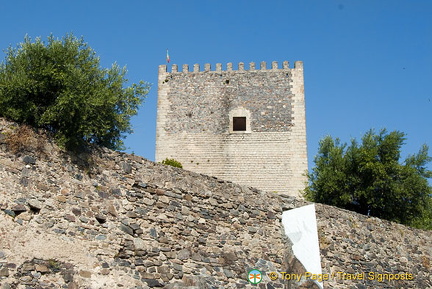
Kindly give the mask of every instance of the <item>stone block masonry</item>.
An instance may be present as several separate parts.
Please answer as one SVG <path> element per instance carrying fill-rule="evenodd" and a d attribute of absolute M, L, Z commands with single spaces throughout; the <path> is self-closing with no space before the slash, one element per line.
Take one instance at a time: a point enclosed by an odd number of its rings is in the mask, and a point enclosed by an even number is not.
<path fill-rule="evenodd" d="M 233 70 L 232 64 L 228 62 L 226 70 L 222 70 L 222 64 L 216 64 L 216 70 L 212 70 L 209 64 L 205 65 L 204 71 L 200 71 L 199 65 L 194 65 L 193 71 L 189 71 L 189 65 L 183 65 L 183 70 L 179 73 L 177 64 L 172 66 L 171 72 L 167 72 L 167 65 L 159 66 L 158 109 L 156 145 L 156 161 L 161 161 L 167 158 L 173 158 L 181 162 L 185 169 L 214 176 L 241 184 L 256 187 L 264 190 L 298 196 L 306 181 L 304 174 L 307 169 L 307 158 L 303 66 L 302 62 L 296 62 L 294 68 L 289 68 L 289 63 L 285 61 L 280 69 L 277 62 L 273 62 L 269 70 L 263 61 L 257 70 L 254 63 L 249 63 L 249 70 L 245 70 L 243 62 L 238 64 L 238 70 Z"/>

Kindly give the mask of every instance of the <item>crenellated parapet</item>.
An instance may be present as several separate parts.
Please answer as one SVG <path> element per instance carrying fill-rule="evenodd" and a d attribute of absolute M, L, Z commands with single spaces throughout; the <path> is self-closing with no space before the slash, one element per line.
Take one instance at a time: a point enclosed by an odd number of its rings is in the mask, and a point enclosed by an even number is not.
<path fill-rule="evenodd" d="M 306 130 L 304 91 L 303 62 L 297 60 L 292 66 L 288 61 L 278 62 L 266 62 L 251 62 L 204 64 L 160 65 L 158 80 L 158 110 L 156 136 L 156 161 L 161 161 L 167 158 L 173 158 L 180 162 L 185 169 L 222 178 L 244 185 L 257 187 L 269 191 L 293 195 L 304 189 L 305 179 L 304 172 L 307 168 Z"/>
<path fill-rule="evenodd" d="M 221 63 L 216 63 L 215 67 L 212 67 L 211 64 L 207 63 L 202 67 L 198 64 L 194 64 L 192 69 L 188 64 L 183 64 L 181 71 L 179 71 L 179 67 L 176 63 L 171 65 L 171 71 L 168 71 L 168 65 L 159 65 L 159 73 L 175 73 L 179 72 L 185 73 L 194 72 L 192 73 L 203 72 L 217 72 L 228 71 L 226 72 L 236 71 L 240 72 L 247 71 L 268 71 L 287 70 L 291 70 L 288 61 L 283 61 L 281 67 L 277 61 L 271 62 L 271 66 L 269 68 L 265 60 L 258 65 L 254 62 L 250 62 L 247 70 L 245 67 L 245 63 L 240 61 L 237 65 L 237 69 L 234 68 L 233 63 L 227 63 L 224 70 Z M 295 61 L 293 69 L 303 69 L 303 61 Z"/>

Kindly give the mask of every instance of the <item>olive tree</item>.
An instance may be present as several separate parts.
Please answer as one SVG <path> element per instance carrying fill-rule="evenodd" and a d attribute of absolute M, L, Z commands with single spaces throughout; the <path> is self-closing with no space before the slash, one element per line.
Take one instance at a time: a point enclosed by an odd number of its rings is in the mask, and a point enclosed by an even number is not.
<path fill-rule="evenodd" d="M 371 129 L 363 137 L 360 143 L 353 139 L 349 145 L 329 136 L 321 140 L 318 153 L 314 161 L 316 166 L 308 174 L 309 183 L 305 190 L 305 197 L 312 201 L 328 204 L 355 211 L 360 213 L 394 221 L 418 227 L 432 229 L 432 189 L 427 179 L 432 177 L 432 172 L 427 169 L 427 163 L 432 160 L 428 155 L 428 147 L 424 144 L 417 154 L 407 157 L 404 161 L 400 160 L 400 150 L 405 140 L 405 134 L 398 131 L 389 132 L 382 130 L 377 134 Z"/>
<path fill-rule="evenodd" d="M 101 68 L 100 59 L 84 40 L 69 34 L 60 39 L 50 35 L 45 43 L 40 37 L 33 42 L 29 37 L 25 37 L 24 41 L 15 47 L 9 47 L 6 51 L 6 57 L 0 65 L 0 116 L 21 123 L 27 124 L 37 128 L 43 128 L 53 133 L 59 144 L 70 149 L 76 149 L 88 143 L 92 143 L 114 149 L 124 149 L 123 139 L 127 133 L 131 132 L 130 118 L 137 113 L 138 108 L 149 91 L 149 85 L 143 81 L 127 86 L 126 68 L 114 64 L 109 68 Z"/>

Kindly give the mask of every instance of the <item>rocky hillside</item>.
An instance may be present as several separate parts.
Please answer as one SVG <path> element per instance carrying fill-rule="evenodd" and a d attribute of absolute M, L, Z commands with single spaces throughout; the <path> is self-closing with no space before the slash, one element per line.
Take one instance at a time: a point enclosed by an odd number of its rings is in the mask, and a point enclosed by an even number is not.
<path fill-rule="evenodd" d="M 136 156 L 103 149 L 95 149 L 77 156 L 62 152 L 44 134 L 35 134 L 31 130 L 0 120 L 0 288 L 205 288 L 318 288 L 292 254 L 290 241 L 284 236 L 280 220 L 282 211 L 304 205 L 304 201 L 240 186 L 230 182 L 155 163 Z M 392 223 L 323 205 L 317 205 L 318 228 L 325 288 L 431 288 L 431 232 L 416 230 Z M 248 284 L 247 274 L 250 269 L 257 269 L 263 272 L 263 281 L 258 285 Z M 280 271 L 301 275 L 301 281 L 284 279 Z M 272 280 L 266 275 L 276 271 L 277 280 Z"/>

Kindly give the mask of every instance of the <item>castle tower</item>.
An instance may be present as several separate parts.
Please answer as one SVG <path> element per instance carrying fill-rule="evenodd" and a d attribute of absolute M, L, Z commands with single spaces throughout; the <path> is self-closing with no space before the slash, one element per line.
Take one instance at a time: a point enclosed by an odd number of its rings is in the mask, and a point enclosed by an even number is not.
<path fill-rule="evenodd" d="M 304 189 L 306 180 L 304 174 L 307 169 L 307 160 L 303 63 L 298 61 L 292 69 L 286 60 L 279 69 L 277 62 L 272 62 L 271 68 L 267 68 L 265 62 L 261 63 L 259 69 L 251 62 L 247 71 L 242 63 L 238 63 L 238 69 L 234 71 L 232 63 L 227 64 L 226 70 L 222 70 L 222 65 L 218 63 L 215 70 L 211 69 L 210 64 L 205 64 L 203 72 L 196 63 L 191 72 L 186 64 L 179 73 L 177 65 L 172 65 L 171 73 L 167 71 L 167 65 L 159 65 L 158 92 L 158 106 L 156 138 L 156 161 L 160 162 L 166 158 L 173 158 L 182 163 L 184 169 L 218 177 L 227 180 L 268 191 L 273 191 L 297 196 L 300 190 Z"/>

